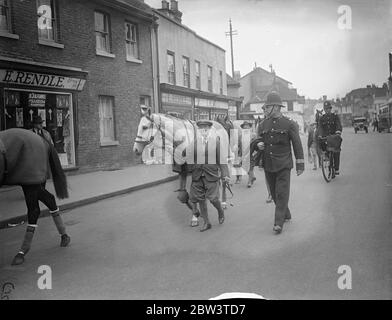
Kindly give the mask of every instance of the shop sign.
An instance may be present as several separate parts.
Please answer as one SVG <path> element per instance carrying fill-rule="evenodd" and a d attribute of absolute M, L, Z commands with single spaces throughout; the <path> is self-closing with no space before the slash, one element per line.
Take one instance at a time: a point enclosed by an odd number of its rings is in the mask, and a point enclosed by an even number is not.
<path fill-rule="evenodd" d="M 85 83 L 85 79 L 74 78 L 55 75 L 34 73 L 32 72 L 21 71 L 0 69 L 0 82 L 11 84 L 15 84 L 31 86 L 35 86 L 60 89 L 75 90 L 81 91 Z"/>
<path fill-rule="evenodd" d="M 36 93 L 29 93 L 28 100 L 28 105 L 29 107 L 33 107 L 44 108 L 45 106 L 46 98 L 46 94 Z"/>

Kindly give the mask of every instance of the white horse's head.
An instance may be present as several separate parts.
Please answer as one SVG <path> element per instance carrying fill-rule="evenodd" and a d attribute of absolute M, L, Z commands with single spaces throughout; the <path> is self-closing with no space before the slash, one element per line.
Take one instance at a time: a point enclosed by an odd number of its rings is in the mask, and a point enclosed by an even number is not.
<path fill-rule="evenodd" d="M 151 113 L 151 108 L 142 104 L 140 107 L 141 111 L 141 118 L 138 127 L 137 135 L 135 139 L 133 150 L 137 155 L 141 155 L 145 147 L 151 143 L 154 139 L 157 129 L 154 124 Z"/>

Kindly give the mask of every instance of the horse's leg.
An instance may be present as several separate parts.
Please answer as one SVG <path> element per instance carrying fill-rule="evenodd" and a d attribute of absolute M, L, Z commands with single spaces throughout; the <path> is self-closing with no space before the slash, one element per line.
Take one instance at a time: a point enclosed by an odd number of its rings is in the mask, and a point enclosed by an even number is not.
<path fill-rule="evenodd" d="M 227 191 L 226 185 L 221 179 L 222 183 L 222 201 L 221 205 L 223 209 L 227 209 L 227 194 L 226 189 Z"/>
<path fill-rule="evenodd" d="M 250 188 L 253 184 L 256 179 L 255 177 L 254 170 L 254 165 L 251 164 L 250 167 L 248 174 L 248 185 L 246 185 Z"/>
<path fill-rule="evenodd" d="M 61 241 L 60 246 L 63 247 L 67 247 L 70 242 L 70 237 L 67 235 L 65 226 L 61 217 L 59 213 L 59 209 L 56 202 L 54 195 L 47 191 L 45 187 L 45 183 L 43 183 L 40 187 L 39 191 L 38 192 L 38 200 L 45 204 L 48 208 L 58 231 L 61 237 Z"/>
<path fill-rule="evenodd" d="M 189 199 L 189 195 L 187 191 L 186 190 L 187 172 L 185 171 L 186 172 L 181 172 L 179 175 L 179 188 L 180 192 L 177 198 L 180 202 L 185 204 L 192 212 L 192 216 L 190 224 L 191 228 L 192 227 L 198 226 L 198 218 L 200 214 L 196 203 L 192 203 Z"/>
<path fill-rule="evenodd" d="M 265 175 L 265 181 L 268 193 L 268 197 L 266 201 L 267 203 L 271 203 L 273 200 L 271 192 L 270 186 L 268 182 L 266 174 Z"/>
<path fill-rule="evenodd" d="M 202 227 L 199 232 L 203 232 L 211 228 L 211 224 L 208 217 L 208 213 L 207 204 L 206 200 L 202 200 L 204 201 L 199 201 L 200 211 L 201 211 L 200 214 L 203 219 L 204 222 Z"/>
<path fill-rule="evenodd" d="M 219 199 L 218 198 L 210 201 L 212 205 L 216 208 L 218 212 L 219 222 L 221 224 L 223 224 L 225 218 L 224 215 L 224 211 L 221 205 L 221 203 Z"/>
<path fill-rule="evenodd" d="M 22 245 L 19 252 L 14 258 L 11 264 L 14 265 L 21 265 L 24 261 L 24 257 L 30 249 L 34 234 L 37 226 L 37 222 L 40 214 L 40 210 L 38 200 L 38 193 L 40 185 L 28 185 L 22 187 L 24 193 L 26 205 L 28 210 L 27 217 L 28 215 L 28 223 L 26 231 Z"/>
<path fill-rule="evenodd" d="M 199 225 L 199 222 L 198 217 L 200 216 L 200 212 L 197 207 L 197 203 L 194 203 L 189 201 L 189 205 L 192 207 L 192 211 L 193 213 L 190 225 L 191 227 L 195 227 Z"/>

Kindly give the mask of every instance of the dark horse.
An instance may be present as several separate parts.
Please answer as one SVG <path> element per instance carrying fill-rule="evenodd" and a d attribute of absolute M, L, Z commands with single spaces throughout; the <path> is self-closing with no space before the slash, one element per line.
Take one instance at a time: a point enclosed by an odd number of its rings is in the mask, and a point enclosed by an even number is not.
<path fill-rule="evenodd" d="M 45 185 L 46 181 L 49 176 L 49 167 L 51 172 L 56 194 L 59 199 L 63 199 L 68 197 L 67 181 L 64 173 L 57 153 L 52 143 L 45 140 L 40 136 L 28 130 L 14 128 L 0 132 L 0 187 L 3 185 L 18 185 L 22 186 L 28 212 L 28 223 L 23 243 L 19 252 L 15 257 L 12 264 L 17 265 L 24 262 L 24 256 L 30 249 L 40 212 L 39 201 L 43 202 L 49 209 L 58 230 L 61 236 L 61 246 L 67 246 L 70 241 L 70 237 L 66 234 L 64 225 L 56 203 L 55 197 L 45 189 Z"/>

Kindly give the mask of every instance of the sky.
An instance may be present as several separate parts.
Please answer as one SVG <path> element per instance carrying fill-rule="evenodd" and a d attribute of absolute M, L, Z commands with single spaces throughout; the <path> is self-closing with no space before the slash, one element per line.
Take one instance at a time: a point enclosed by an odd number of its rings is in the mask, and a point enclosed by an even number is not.
<path fill-rule="evenodd" d="M 217 44 L 226 50 L 226 72 L 231 74 L 230 40 L 225 34 L 229 29 L 229 19 L 232 20 L 233 28 L 238 34 L 233 39 L 235 70 L 239 70 L 242 76 L 253 70 L 255 65 L 268 70 L 271 63 L 277 75 L 291 82 L 300 95 L 317 99 L 326 94 L 329 99 L 343 96 L 353 89 L 372 84 L 381 85 L 386 82 L 389 75 L 388 53 L 392 51 L 392 0 L 220 0 L 178 0 L 178 8 L 183 13 L 182 23 L 192 29 L 198 34 Z M 154 8 L 161 8 L 161 0 L 145 0 L 145 2 Z"/>

